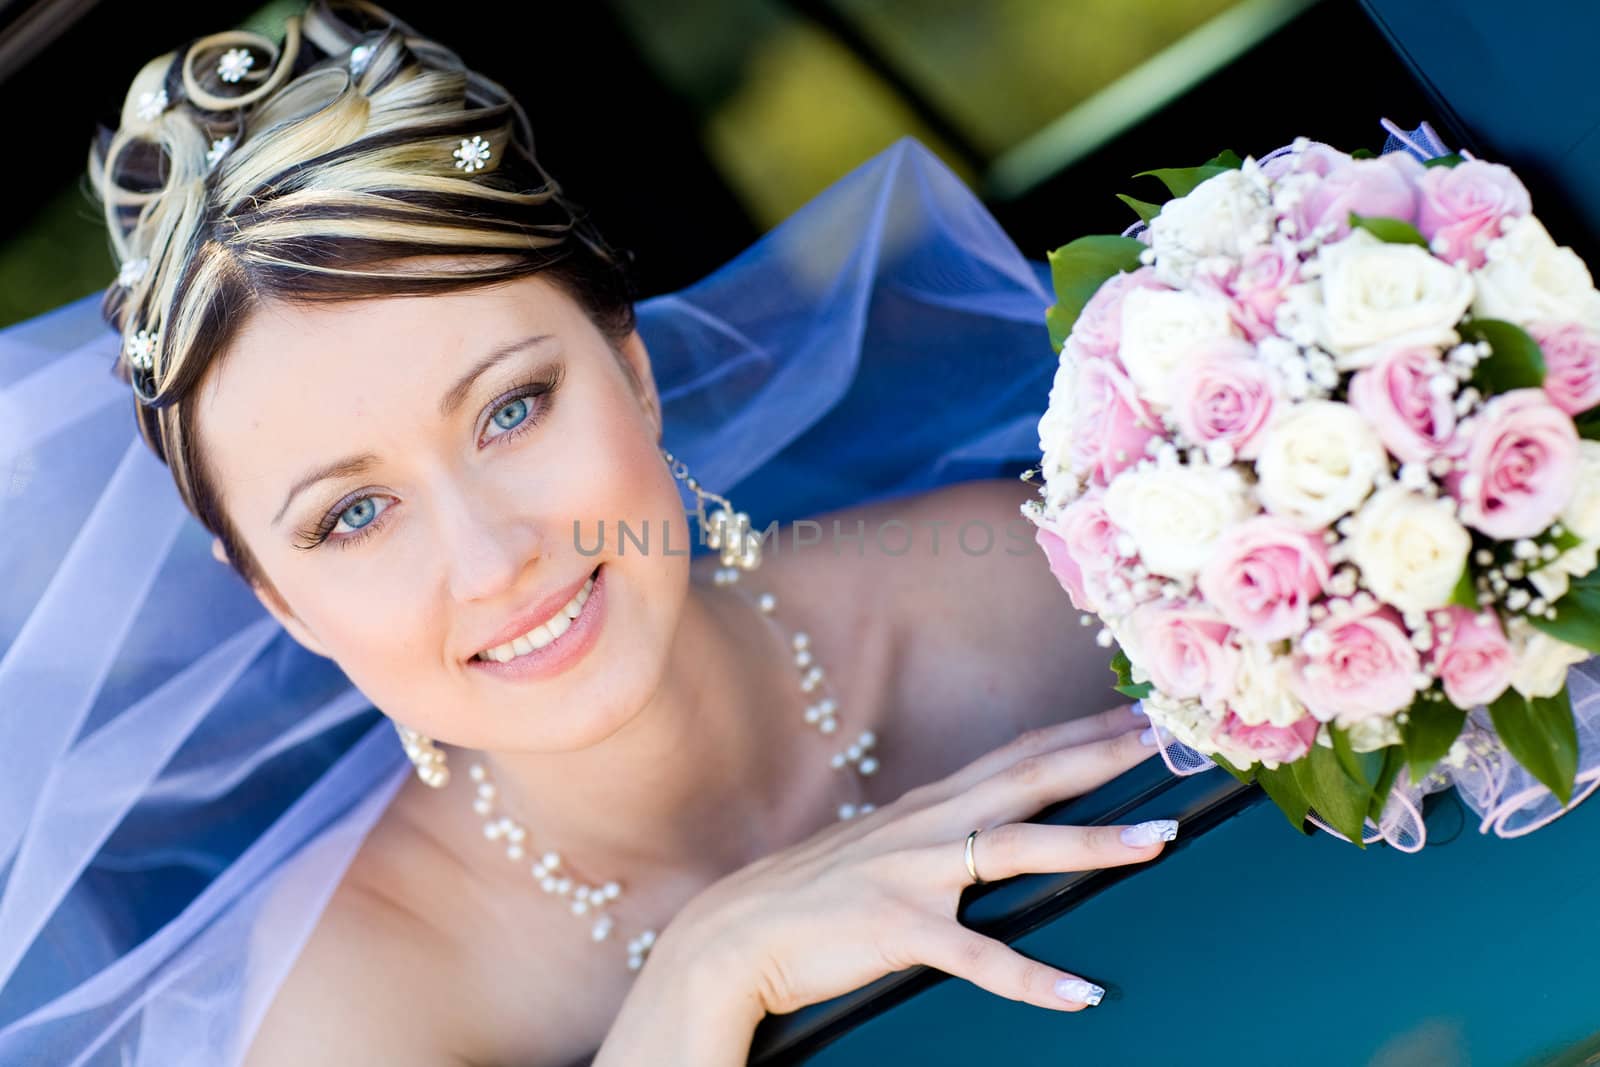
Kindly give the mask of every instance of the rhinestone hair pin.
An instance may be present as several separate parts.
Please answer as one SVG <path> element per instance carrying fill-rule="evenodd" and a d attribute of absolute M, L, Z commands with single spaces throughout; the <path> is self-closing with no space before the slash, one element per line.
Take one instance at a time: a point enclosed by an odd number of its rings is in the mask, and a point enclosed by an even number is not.
<path fill-rule="evenodd" d="M 147 122 L 156 120 L 167 108 L 169 104 L 167 92 L 163 89 L 152 92 L 145 92 L 140 95 L 137 105 L 137 113 L 140 119 Z"/>
<path fill-rule="evenodd" d="M 461 140 L 460 145 L 452 154 L 456 160 L 455 167 L 469 173 L 483 168 L 492 156 L 491 144 L 480 136 L 475 135 L 471 138 Z"/>
<path fill-rule="evenodd" d="M 218 76 L 225 82 L 236 83 L 242 80 L 254 65 L 255 59 L 251 52 L 243 48 L 236 47 L 226 52 L 219 61 L 217 69 Z"/>
<path fill-rule="evenodd" d="M 136 369 L 147 372 L 152 371 L 158 340 L 158 333 L 146 329 L 140 329 L 126 343 L 125 350 L 130 364 Z"/>
<path fill-rule="evenodd" d="M 235 139 L 230 134 L 213 140 L 206 154 L 207 167 L 214 169 L 223 157 L 234 147 Z"/>
<path fill-rule="evenodd" d="M 123 263 L 119 269 L 117 280 L 117 284 L 124 288 L 131 288 L 143 278 L 148 268 L 149 263 L 147 258 L 140 257 Z"/>

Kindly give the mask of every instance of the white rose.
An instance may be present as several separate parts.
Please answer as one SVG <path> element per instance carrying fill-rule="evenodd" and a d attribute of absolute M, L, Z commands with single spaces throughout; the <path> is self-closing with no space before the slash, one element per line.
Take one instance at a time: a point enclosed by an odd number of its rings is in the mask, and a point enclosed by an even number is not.
<path fill-rule="evenodd" d="M 1039 444 L 1042 456 L 1041 471 L 1046 483 L 1046 505 L 1053 510 L 1059 509 L 1078 490 L 1078 478 L 1071 469 L 1070 454 L 1075 419 L 1076 363 L 1064 349 L 1049 395 L 1047 407 L 1038 424 Z"/>
<path fill-rule="evenodd" d="M 1156 255 L 1154 270 L 1158 279 L 1177 288 L 1190 284 L 1197 266 L 1204 260 L 1220 256 L 1235 260 L 1272 239 L 1273 215 L 1265 180 L 1257 171 L 1230 170 L 1202 182 L 1186 196 L 1168 202 L 1149 226 L 1150 243 Z"/>
<path fill-rule="evenodd" d="M 1600 442 L 1584 439 L 1579 441 L 1578 472 L 1574 497 L 1560 513 L 1561 521 L 1571 533 L 1585 541 L 1600 542 Z"/>
<path fill-rule="evenodd" d="M 1264 642 L 1242 641 L 1235 677 L 1235 693 L 1228 706 L 1244 724 L 1251 726 L 1267 724 L 1282 727 L 1290 726 L 1305 717 L 1307 709 L 1292 693 L 1289 683 L 1292 664 L 1290 657 L 1276 654 Z"/>
<path fill-rule="evenodd" d="M 1378 490 L 1357 512 L 1347 543 L 1350 557 L 1360 570 L 1367 586 L 1381 599 L 1403 611 L 1426 611 L 1446 606 L 1465 568 L 1472 541 L 1468 532 L 1455 517 L 1453 503 L 1445 498 L 1430 499 L 1395 484 Z"/>
<path fill-rule="evenodd" d="M 1292 308 L 1315 324 L 1320 344 L 1335 354 L 1338 369 L 1353 370 L 1372 365 L 1384 347 L 1403 345 L 1450 345 L 1459 341 L 1455 329 L 1472 303 L 1474 291 L 1471 276 L 1463 269 L 1442 262 L 1417 245 L 1385 243 L 1364 230 L 1353 230 L 1346 239 L 1323 247 L 1317 259 L 1321 274 L 1317 281 L 1294 287 L 1289 295 Z"/>
<path fill-rule="evenodd" d="M 1528 699 L 1555 696 L 1566 684 L 1568 668 L 1588 660 L 1591 653 L 1544 633 L 1519 616 L 1512 616 L 1507 624 L 1507 634 L 1513 653 L 1512 687 Z"/>
<path fill-rule="evenodd" d="M 1220 300 L 1207 299 L 1190 292 L 1137 288 L 1129 291 L 1123 299 L 1119 356 L 1130 378 L 1146 401 L 1161 406 L 1168 406 L 1175 371 L 1189 353 L 1200 344 L 1236 335 L 1227 306 Z"/>
<path fill-rule="evenodd" d="M 1198 700 L 1173 698 L 1157 689 L 1142 701 L 1143 707 L 1153 724 L 1168 731 L 1177 741 L 1203 753 L 1217 752 L 1217 731 L 1219 719 L 1203 707 Z"/>
<path fill-rule="evenodd" d="M 1485 251 L 1486 264 L 1474 273 L 1477 295 L 1472 309 L 1477 316 L 1505 320 L 1525 327 L 1534 321 L 1576 321 L 1595 329 L 1600 329 L 1600 294 L 1596 293 L 1590 273 L 1580 257 L 1569 248 L 1557 246 L 1538 218 L 1525 215 L 1502 237 L 1490 242 Z"/>
<path fill-rule="evenodd" d="M 1402 739 L 1398 725 L 1393 716 L 1370 716 L 1354 723 L 1348 728 L 1347 735 L 1353 751 L 1360 753 L 1377 751 L 1400 743 Z"/>
<path fill-rule="evenodd" d="M 1600 442 L 1585 439 L 1579 442 L 1578 474 L 1573 498 L 1561 512 L 1559 518 L 1568 531 L 1580 539 L 1580 543 L 1529 574 L 1529 580 L 1544 599 L 1553 602 L 1565 595 L 1570 585 L 1570 578 L 1586 576 L 1600 565 Z"/>
<path fill-rule="evenodd" d="M 1236 471 L 1208 466 L 1146 466 L 1121 472 L 1106 491 L 1105 508 L 1113 523 L 1132 538 L 1144 565 L 1153 573 L 1172 578 L 1193 578 L 1209 558 L 1214 543 L 1227 528 L 1252 514 L 1254 510 L 1244 483 Z"/>
<path fill-rule="evenodd" d="M 1317 527 L 1326 526 L 1361 503 L 1370 493 L 1379 474 L 1388 469 L 1388 456 L 1373 430 L 1355 410 L 1343 403 L 1317 400 L 1303 402 L 1279 413 L 1266 432 L 1256 464 L 1259 497 L 1269 511 Z"/>

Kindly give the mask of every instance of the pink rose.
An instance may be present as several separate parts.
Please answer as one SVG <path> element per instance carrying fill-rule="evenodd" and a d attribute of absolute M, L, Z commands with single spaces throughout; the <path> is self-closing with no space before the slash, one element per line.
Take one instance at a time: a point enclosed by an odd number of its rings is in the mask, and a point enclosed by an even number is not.
<path fill-rule="evenodd" d="M 1492 399 L 1467 430 L 1463 472 L 1459 470 L 1446 481 L 1451 492 L 1459 500 L 1461 521 L 1491 537 L 1503 540 L 1533 536 L 1545 530 L 1569 502 L 1576 487 L 1578 436 L 1571 418 L 1552 403 L 1542 389 L 1528 388 L 1510 391 Z"/>
<path fill-rule="evenodd" d="M 1172 414 L 1182 432 L 1191 442 L 1202 446 L 1215 442 L 1226 442 L 1241 458 L 1254 458 L 1259 448 L 1260 439 L 1273 410 L 1275 395 L 1272 373 L 1256 357 L 1254 345 L 1238 339 L 1223 339 L 1198 346 L 1185 357 L 1174 380 Z"/>
<path fill-rule="evenodd" d="M 1247 725 L 1234 712 L 1229 712 L 1220 725 L 1218 731 L 1221 737 L 1228 739 L 1230 746 L 1253 754 L 1257 761 L 1285 764 L 1299 759 L 1308 753 L 1315 739 L 1319 724 L 1315 718 L 1307 716 L 1286 727 L 1267 724 Z"/>
<path fill-rule="evenodd" d="M 1404 152 L 1396 152 L 1374 159 L 1352 160 L 1346 164 L 1334 166 L 1321 180 L 1310 187 L 1292 213 L 1300 237 L 1309 236 L 1322 227 L 1327 227 L 1324 236 L 1331 241 L 1340 240 L 1350 232 L 1349 216 L 1353 213 L 1363 216 L 1393 218 L 1412 223 L 1416 216 L 1418 198 L 1413 182 L 1422 170 L 1421 164 Z"/>
<path fill-rule="evenodd" d="M 1197 604 L 1175 606 L 1151 602 L 1135 610 L 1129 620 L 1130 653 L 1145 670 L 1157 688 L 1171 697 L 1196 698 L 1213 710 L 1220 710 L 1231 696 L 1239 651 L 1228 643 L 1229 627 L 1218 615 Z"/>
<path fill-rule="evenodd" d="M 1468 709 L 1487 704 L 1499 697 L 1510 684 L 1513 666 L 1512 649 L 1494 611 L 1472 612 L 1458 605 L 1443 609 L 1449 616 L 1447 625 L 1434 627 L 1435 644 L 1431 658 L 1450 701 L 1459 708 Z"/>
<path fill-rule="evenodd" d="M 1408 347 L 1387 351 L 1372 365 L 1354 375 L 1349 386 L 1348 401 L 1371 426 L 1387 449 L 1402 462 L 1425 462 L 1450 450 L 1457 429 L 1453 395 L 1435 395 L 1428 385 L 1433 378 L 1450 374 L 1434 349 L 1424 347 Z"/>
<path fill-rule="evenodd" d="M 1072 329 L 1071 339 L 1082 352 L 1088 355 L 1116 361 L 1121 338 L 1123 301 L 1128 292 L 1140 288 L 1163 290 L 1169 288 L 1155 278 L 1154 268 L 1142 267 L 1134 271 L 1117 274 L 1100 286 L 1084 306 Z"/>
<path fill-rule="evenodd" d="M 1546 376 L 1542 387 L 1555 405 L 1569 415 L 1578 415 L 1600 404 L 1600 336 L 1576 323 L 1533 323 L 1528 330 L 1542 350 L 1546 366 Z"/>
<path fill-rule="evenodd" d="M 1104 360 L 1090 359 L 1079 364 L 1072 431 L 1071 462 L 1075 471 L 1104 487 L 1119 472 L 1142 458 L 1149 441 L 1159 435 L 1160 425 L 1139 398 L 1135 387 L 1118 366 Z"/>
<path fill-rule="evenodd" d="M 1276 181 L 1293 174 L 1307 173 L 1324 176 L 1353 162 L 1353 157 L 1338 149 L 1321 142 L 1309 141 L 1301 152 L 1285 152 L 1266 160 L 1261 164 L 1263 172 L 1271 179 Z"/>
<path fill-rule="evenodd" d="M 1294 248 L 1282 240 L 1250 250 L 1239 264 L 1229 266 L 1224 274 L 1204 278 L 1228 300 L 1231 318 L 1249 340 L 1256 341 L 1276 333 L 1274 325 L 1276 310 L 1285 298 L 1287 289 L 1298 281 L 1299 260 Z"/>
<path fill-rule="evenodd" d="M 1532 205 L 1528 191 L 1508 167 L 1473 159 L 1451 167 L 1440 166 L 1427 169 L 1419 182 L 1420 204 L 1417 226 L 1436 254 L 1451 264 L 1464 260 L 1469 268 L 1477 269 L 1486 263 L 1485 249 L 1488 242 L 1499 235 L 1501 220 L 1529 215 Z"/>
<path fill-rule="evenodd" d="M 1311 629 L 1297 648 L 1289 688 L 1318 719 L 1344 726 L 1371 717 L 1392 715 L 1412 705 L 1416 695 L 1414 680 L 1420 669 L 1420 657 L 1393 609 L 1379 608 L 1364 614 L 1346 614 L 1329 618 Z"/>
<path fill-rule="evenodd" d="M 1220 537 L 1197 581 L 1203 597 L 1228 623 L 1253 640 L 1269 642 L 1292 637 L 1308 625 L 1310 604 L 1323 592 L 1331 573 L 1327 547 L 1319 532 L 1309 532 L 1280 517 L 1260 515 L 1233 526 Z"/>
<path fill-rule="evenodd" d="M 1107 596 L 1107 577 L 1115 571 L 1119 561 L 1115 543 L 1120 532 L 1107 516 L 1100 491 L 1091 491 L 1066 506 L 1051 526 L 1040 525 L 1035 540 L 1045 552 L 1051 570 L 1079 611 L 1097 613 L 1101 611 Z"/>

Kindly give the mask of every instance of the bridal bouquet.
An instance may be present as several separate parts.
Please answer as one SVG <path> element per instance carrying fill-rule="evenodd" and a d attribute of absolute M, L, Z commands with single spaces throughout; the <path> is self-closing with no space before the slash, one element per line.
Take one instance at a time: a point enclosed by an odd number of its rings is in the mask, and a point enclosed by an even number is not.
<path fill-rule="evenodd" d="M 1354 841 L 1370 840 L 1391 796 L 1469 758 L 1486 738 L 1566 805 L 1574 794 L 1580 744 L 1567 688 L 1568 668 L 1600 650 L 1600 298 L 1580 257 L 1552 241 L 1516 175 L 1504 166 L 1448 154 L 1423 163 L 1406 152 L 1362 157 L 1303 140 L 1258 162 L 1227 153 L 1198 168 L 1151 171 L 1172 193 L 1161 205 L 1123 198 L 1144 220 L 1131 236 L 1086 236 L 1050 255 L 1057 301 L 1046 317 L 1060 363 L 1040 427 L 1042 499 L 1024 505 L 1054 574 L 1108 648 L 1121 685 L 1177 741 L 1264 788 L 1298 827 L 1309 815 Z"/>

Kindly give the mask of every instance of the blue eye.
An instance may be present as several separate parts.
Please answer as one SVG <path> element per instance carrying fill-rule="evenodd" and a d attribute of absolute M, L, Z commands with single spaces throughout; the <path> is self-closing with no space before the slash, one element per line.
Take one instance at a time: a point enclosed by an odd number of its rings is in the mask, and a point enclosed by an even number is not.
<path fill-rule="evenodd" d="M 486 433 L 485 440 L 507 439 L 519 436 L 541 423 L 564 376 L 564 370 L 559 366 L 545 376 L 521 386 L 518 392 L 493 409 L 487 428 L 498 428 L 498 432 Z M 305 541 L 296 546 L 308 550 L 329 541 L 341 547 L 351 547 L 365 540 L 384 524 L 380 517 L 394 501 L 390 497 L 368 495 L 351 501 L 346 507 L 327 513 L 317 529 L 304 532 Z"/>
<path fill-rule="evenodd" d="M 530 409 L 528 398 L 524 397 L 504 405 L 498 409 L 490 420 L 492 426 L 497 426 L 506 431 L 514 430 L 519 425 L 526 420 Z"/>
<path fill-rule="evenodd" d="M 339 529 L 339 525 L 346 525 L 348 532 L 359 531 L 372 523 L 380 512 L 377 504 L 380 498 L 375 496 L 367 496 L 356 502 L 339 514 L 338 522 L 332 532 L 347 532 Z"/>

